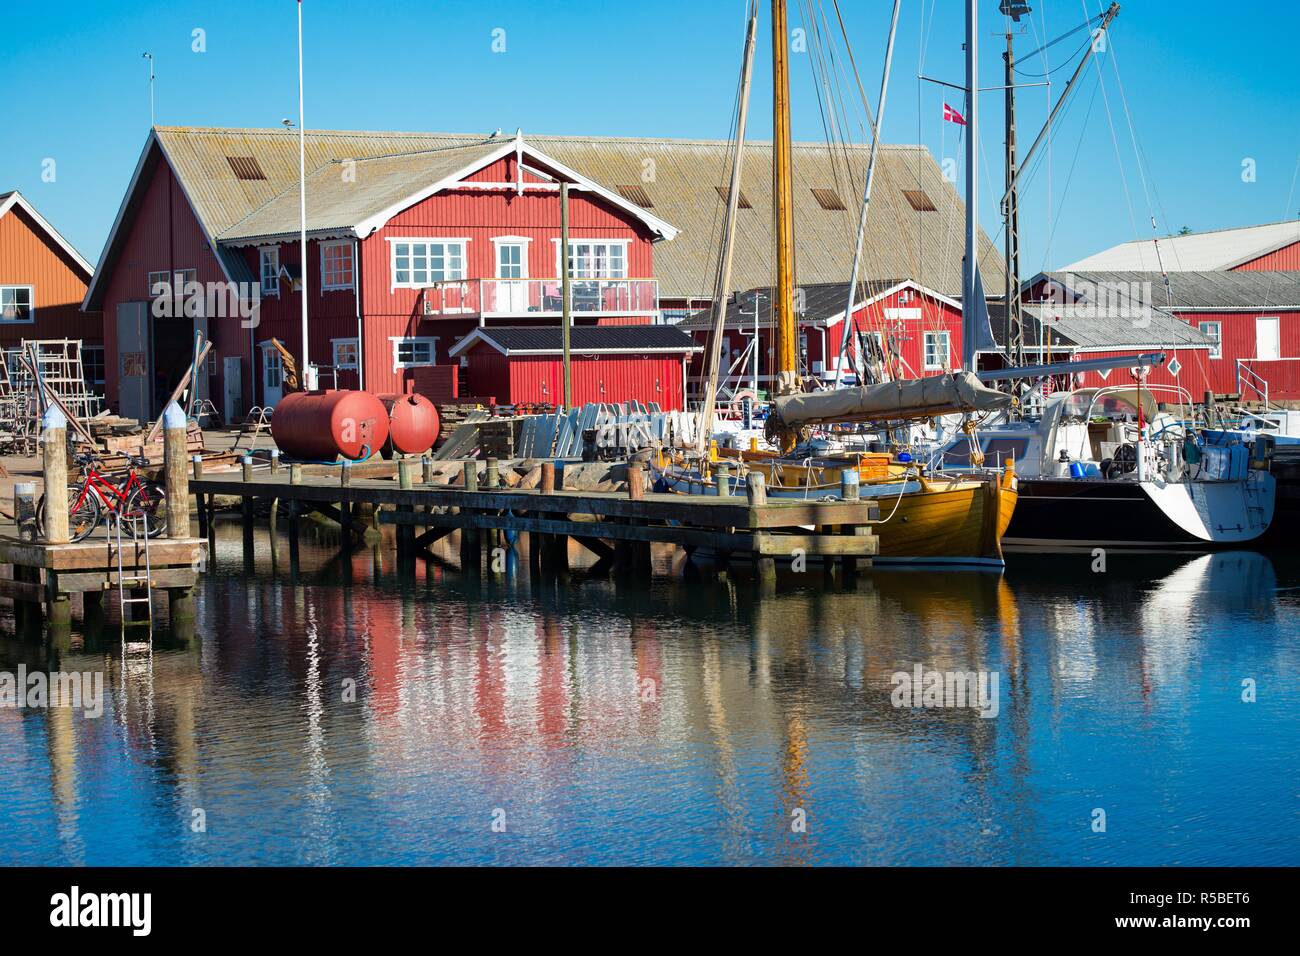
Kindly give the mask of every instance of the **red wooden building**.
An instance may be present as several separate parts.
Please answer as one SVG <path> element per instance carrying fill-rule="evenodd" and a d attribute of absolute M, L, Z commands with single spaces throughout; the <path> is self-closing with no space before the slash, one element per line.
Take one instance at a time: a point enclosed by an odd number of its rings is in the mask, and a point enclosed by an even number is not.
<path fill-rule="evenodd" d="M 576 326 L 571 332 L 571 375 L 574 404 L 640 402 L 657 404 L 664 409 L 684 409 L 686 366 L 690 356 L 700 348 L 687 333 L 673 326 L 658 325 Z M 562 330 L 554 326 L 490 327 L 476 329 L 451 349 L 451 356 L 464 362 L 469 387 L 473 395 L 494 397 L 499 404 L 560 404 L 563 396 Z"/>
<path fill-rule="evenodd" d="M 103 390 L 105 364 L 101 316 L 97 313 L 84 314 L 80 307 L 93 271 L 91 265 L 59 234 L 19 192 L 0 193 L 0 348 L 15 349 L 26 339 L 82 339 L 83 367 L 88 385 Z"/>
<path fill-rule="evenodd" d="M 308 135 L 307 220 L 310 360 L 324 369 L 324 382 L 388 393 L 446 388 L 434 369 L 457 364 L 450 350 L 476 327 L 557 325 L 560 318 L 560 182 L 571 184 L 569 268 L 574 322 L 577 326 L 649 324 L 660 317 L 651 246 L 678 231 L 653 213 L 542 152 L 520 137 L 495 136 L 431 149 L 412 149 L 399 135 L 313 133 Z M 230 418 L 256 405 L 275 405 L 282 393 L 282 370 L 272 337 L 302 356 L 302 264 L 300 256 L 296 137 L 279 130 L 152 130 L 87 294 L 84 307 L 104 310 L 108 350 L 118 356 L 107 373 L 107 395 L 127 416 L 150 417 L 187 367 L 195 332 L 211 337 L 215 351 L 197 386 Z"/>

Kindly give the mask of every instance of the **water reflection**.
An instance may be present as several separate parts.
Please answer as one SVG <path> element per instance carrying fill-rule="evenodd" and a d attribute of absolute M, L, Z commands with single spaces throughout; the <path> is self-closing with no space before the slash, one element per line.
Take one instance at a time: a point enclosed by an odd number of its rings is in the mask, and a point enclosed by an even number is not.
<path fill-rule="evenodd" d="M 34 644 L 0 640 L 0 665 L 103 671 L 109 696 L 101 721 L 74 712 L 0 709 L 0 861 L 36 863 L 1138 863 L 1295 863 L 1300 856 L 1289 764 L 1296 741 L 1296 598 L 1300 567 L 1250 552 L 1191 557 L 1111 557 L 1106 573 L 1093 573 L 1089 556 L 1013 558 L 1004 575 L 879 572 L 847 585 L 783 578 L 776 595 L 761 595 L 748 580 L 707 577 L 685 585 L 669 554 L 656 554 L 654 582 L 587 578 L 592 561 L 574 549 L 569 576 L 530 578 L 526 560 L 476 578 L 460 574 L 454 539 L 402 574 L 384 547 L 339 554 L 336 539 L 304 544 L 291 562 L 287 542 L 261 539 L 247 569 L 237 529 L 223 529 L 199 601 L 199 642 L 134 656 L 86 639 L 53 662 Z M 928 670 L 996 672 L 1000 677 L 999 716 L 985 720 L 972 708 L 910 710 L 891 705 L 892 675 L 920 663 Z M 1093 808 L 1107 808 L 1109 832 L 1090 830 Z M 1245 678 L 1259 687 L 1259 703 L 1241 701 Z"/>

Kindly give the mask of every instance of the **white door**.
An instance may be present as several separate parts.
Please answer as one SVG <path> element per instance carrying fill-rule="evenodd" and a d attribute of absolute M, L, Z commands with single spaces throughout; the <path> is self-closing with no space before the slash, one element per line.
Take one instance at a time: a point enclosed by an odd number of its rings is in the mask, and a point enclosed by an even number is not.
<path fill-rule="evenodd" d="M 1261 317 L 1256 319 L 1256 358 L 1263 360 L 1274 360 L 1280 358 L 1280 344 L 1279 317 Z"/>
<path fill-rule="evenodd" d="M 497 263 L 498 292 L 497 303 L 497 311 L 513 314 L 528 312 L 527 251 L 526 243 L 520 242 L 499 242 L 496 247 Z"/>
<path fill-rule="evenodd" d="M 282 386 L 283 370 L 281 356 L 276 349 L 268 344 L 263 346 L 262 353 L 263 375 L 263 386 L 262 403 L 265 407 L 274 408 L 282 398 L 283 391 Z"/>
<path fill-rule="evenodd" d="M 242 364 L 239 356 L 226 356 L 223 361 L 224 382 L 223 411 L 224 420 L 229 423 L 234 421 L 243 414 L 242 391 Z"/>

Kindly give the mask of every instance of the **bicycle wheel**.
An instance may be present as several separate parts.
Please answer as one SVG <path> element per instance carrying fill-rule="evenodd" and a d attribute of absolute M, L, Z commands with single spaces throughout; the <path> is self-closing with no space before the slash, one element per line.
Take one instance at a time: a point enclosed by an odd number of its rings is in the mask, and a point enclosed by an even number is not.
<path fill-rule="evenodd" d="M 166 531 L 167 519 L 166 497 L 164 487 L 152 481 L 143 481 L 129 496 L 124 507 L 123 517 L 126 519 L 133 537 L 140 537 L 141 525 L 149 538 L 155 538 Z"/>
<path fill-rule="evenodd" d="M 86 492 L 79 505 L 77 500 L 81 493 L 81 486 L 74 486 L 68 491 L 69 537 L 71 542 L 80 542 L 91 534 L 100 523 L 102 516 L 102 511 L 98 499 L 93 493 Z M 42 495 L 37 507 L 37 525 L 41 537 L 45 537 L 45 507 L 46 497 Z"/>

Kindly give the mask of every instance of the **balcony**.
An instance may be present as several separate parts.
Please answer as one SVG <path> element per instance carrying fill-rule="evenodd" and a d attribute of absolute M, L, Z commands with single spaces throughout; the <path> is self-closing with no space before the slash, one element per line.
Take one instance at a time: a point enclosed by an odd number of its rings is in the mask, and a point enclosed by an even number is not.
<path fill-rule="evenodd" d="M 428 317 L 481 317 L 500 318 L 557 317 L 562 315 L 561 282 L 557 279 L 468 279 L 439 282 L 422 289 L 423 314 Z M 572 315 L 593 317 L 642 315 L 655 316 L 658 312 L 657 279 L 572 279 L 569 283 Z"/>

